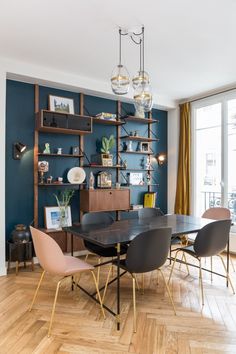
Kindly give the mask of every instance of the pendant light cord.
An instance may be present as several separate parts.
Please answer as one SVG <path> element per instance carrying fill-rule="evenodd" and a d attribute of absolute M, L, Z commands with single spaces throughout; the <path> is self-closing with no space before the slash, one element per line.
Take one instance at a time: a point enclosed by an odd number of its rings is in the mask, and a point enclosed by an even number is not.
<path fill-rule="evenodd" d="M 119 66 L 121 66 L 121 29 L 119 29 Z"/>
<path fill-rule="evenodd" d="M 143 59 L 142 66 L 142 70 L 143 74 L 142 72 L 143 76 L 144 76 L 144 27 L 142 27 L 142 31 L 143 35 L 142 38 L 142 42 L 143 56 L 142 61 Z"/>

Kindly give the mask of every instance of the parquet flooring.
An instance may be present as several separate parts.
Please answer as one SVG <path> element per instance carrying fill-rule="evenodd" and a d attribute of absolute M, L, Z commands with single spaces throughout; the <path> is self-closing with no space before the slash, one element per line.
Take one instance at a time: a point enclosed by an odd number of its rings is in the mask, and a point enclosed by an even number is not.
<path fill-rule="evenodd" d="M 170 285 L 177 311 L 177 317 L 173 312 L 161 276 L 157 286 L 157 271 L 145 275 L 145 293 L 137 292 L 137 333 L 133 334 L 132 285 L 130 275 L 125 275 L 121 280 L 122 291 L 121 300 L 122 309 L 121 322 L 121 331 L 117 332 L 114 318 L 106 312 L 107 318 L 103 320 L 99 307 L 84 294 L 77 290 L 72 293 L 69 281 L 63 285 L 60 292 L 51 337 L 47 338 L 48 324 L 57 278 L 47 275 L 44 281 L 34 308 L 31 313 L 27 311 L 41 271 L 37 265 L 32 273 L 29 267 L 20 269 L 18 277 L 12 270 L 8 276 L 0 278 L 0 354 L 35 353 L 50 353 L 111 354 L 125 354 L 129 353 L 150 354 L 175 354 L 205 354 L 236 353 L 236 298 L 230 290 L 226 288 L 224 279 L 214 275 L 212 284 L 209 274 L 204 273 L 205 306 L 202 312 L 199 302 L 198 270 L 190 268 L 191 275 L 187 277 L 184 267 L 179 271 L 177 266 Z M 108 291 L 106 301 L 107 305 L 115 307 L 116 293 L 115 284 Z M 93 290 L 93 284 L 89 275 L 82 275 L 81 284 Z M 167 263 L 163 268 L 166 279 L 169 275 L 170 268 Z M 101 272 L 101 284 L 105 279 L 107 270 L 104 266 Z M 214 269 L 221 270 L 221 265 L 218 260 L 214 260 Z M 234 284 L 236 284 L 236 274 L 232 273 Z M 95 262 L 95 257 L 90 257 L 90 261 Z"/>

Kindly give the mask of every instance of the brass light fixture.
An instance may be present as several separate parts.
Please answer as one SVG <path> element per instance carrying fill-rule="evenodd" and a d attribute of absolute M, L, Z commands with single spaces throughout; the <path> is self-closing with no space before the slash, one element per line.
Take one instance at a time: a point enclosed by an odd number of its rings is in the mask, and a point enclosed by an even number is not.
<path fill-rule="evenodd" d="M 119 29 L 119 63 L 114 69 L 112 73 L 111 82 L 112 91 L 116 94 L 119 95 L 123 95 L 128 93 L 130 85 L 130 79 L 129 74 L 126 68 L 121 62 L 122 62 L 121 51 L 121 41 L 122 31 L 123 30 Z"/>
<path fill-rule="evenodd" d="M 158 153 L 160 154 L 157 154 L 156 158 L 158 163 L 158 165 L 162 166 L 166 161 L 166 154 L 162 153 Z"/>
<path fill-rule="evenodd" d="M 133 32 L 122 31 L 122 29 L 119 29 L 120 41 L 119 60 L 119 64 L 113 71 L 111 79 L 111 84 L 113 92 L 120 95 L 122 94 L 126 94 L 129 90 L 130 81 L 128 72 L 126 68 L 121 64 L 121 36 L 125 36 L 129 35 L 132 41 L 137 45 L 139 45 L 140 58 L 140 65 L 139 70 L 132 80 L 132 85 L 134 89 L 134 104 L 137 111 L 149 112 L 152 108 L 153 103 L 152 94 L 149 75 L 144 69 L 144 25 L 139 33 Z"/>

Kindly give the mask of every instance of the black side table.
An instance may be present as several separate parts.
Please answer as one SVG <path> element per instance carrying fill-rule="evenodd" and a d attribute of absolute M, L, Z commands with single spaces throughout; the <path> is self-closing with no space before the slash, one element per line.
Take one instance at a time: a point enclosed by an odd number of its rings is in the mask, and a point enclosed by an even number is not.
<path fill-rule="evenodd" d="M 24 266 L 26 266 L 26 262 L 29 261 L 31 262 L 32 270 L 33 271 L 34 270 L 33 253 L 33 245 L 32 241 L 15 243 L 10 241 L 7 241 L 8 249 L 8 271 L 10 268 L 10 263 L 12 262 L 16 262 L 16 275 L 18 274 L 19 264 L 20 262 L 24 262 Z"/>

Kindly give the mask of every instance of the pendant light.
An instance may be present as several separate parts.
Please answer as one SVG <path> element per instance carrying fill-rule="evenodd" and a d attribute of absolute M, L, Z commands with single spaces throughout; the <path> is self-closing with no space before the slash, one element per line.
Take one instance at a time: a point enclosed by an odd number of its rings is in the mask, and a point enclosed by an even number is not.
<path fill-rule="evenodd" d="M 149 84 L 150 82 L 149 74 L 147 72 L 143 71 L 142 64 L 142 55 L 143 57 L 142 48 L 142 40 L 141 38 L 139 42 L 140 54 L 140 65 L 139 70 L 136 74 L 132 79 L 132 85 L 134 90 L 141 84 Z M 141 34 L 143 34 L 144 28 L 143 26 Z"/>
<path fill-rule="evenodd" d="M 141 111 L 148 112 L 152 109 L 153 103 L 152 93 L 150 84 L 149 75 L 145 72 L 144 67 L 144 26 L 142 29 L 142 38 L 140 42 L 140 66 L 139 75 L 135 77 L 132 81 L 133 81 L 133 85 L 135 89 L 134 94 L 134 104 L 137 111 Z"/>
<path fill-rule="evenodd" d="M 128 93 L 130 85 L 130 79 L 129 74 L 125 66 L 121 64 L 121 35 L 122 37 L 121 29 L 119 29 L 119 63 L 114 69 L 112 73 L 111 80 L 111 84 L 112 90 L 115 94 L 119 95 L 123 95 Z"/>

